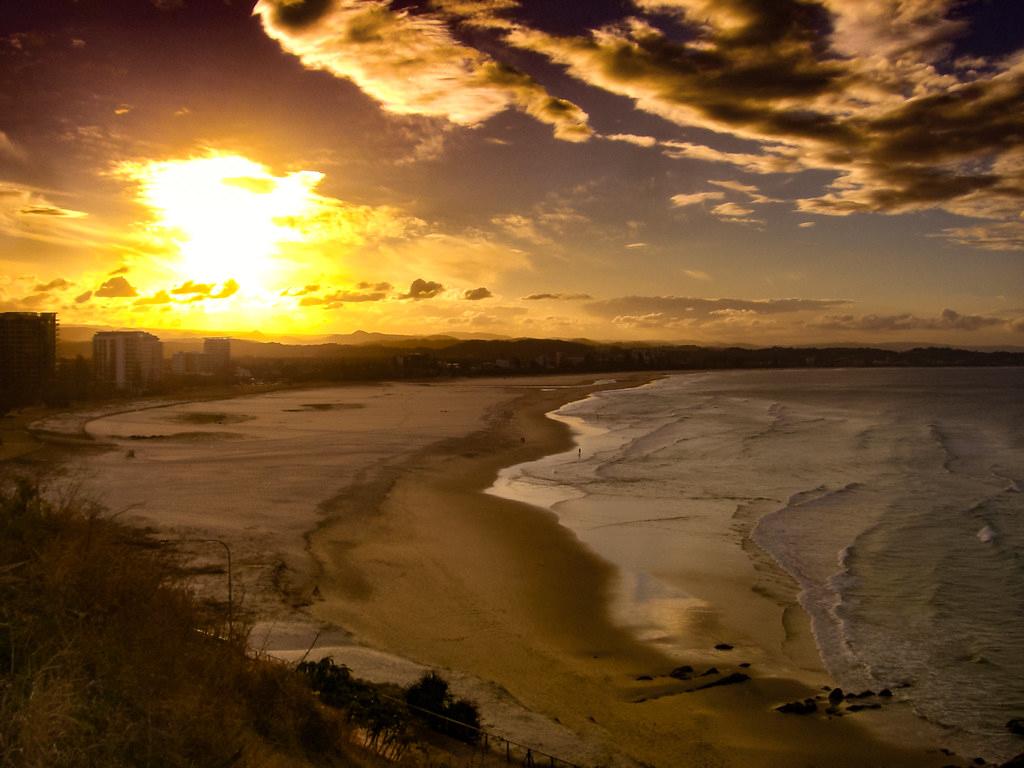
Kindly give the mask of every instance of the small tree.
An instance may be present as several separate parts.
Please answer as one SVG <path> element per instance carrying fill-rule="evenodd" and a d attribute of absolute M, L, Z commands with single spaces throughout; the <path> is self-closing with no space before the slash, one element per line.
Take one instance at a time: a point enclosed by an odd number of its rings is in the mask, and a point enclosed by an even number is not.
<path fill-rule="evenodd" d="M 449 683 L 434 672 L 426 674 L 406 691 L 406 701 L 415 714 L 423 718 L 432 729 L 467 743 L 474 744 L 480 740 L 480 723 L 478 707 L 474 702 L 466 699 L 454 700 L 449 691 Z"/>

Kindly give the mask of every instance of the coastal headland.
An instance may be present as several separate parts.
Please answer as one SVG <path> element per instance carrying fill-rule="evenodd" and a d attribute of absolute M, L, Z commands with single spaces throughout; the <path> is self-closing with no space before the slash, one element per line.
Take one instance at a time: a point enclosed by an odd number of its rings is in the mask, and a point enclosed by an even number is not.
<path fill-rule="evenodd" d="M 827 682 L 796 604 L 795 585 L 763 561 L 778 609 L 776 626 L 765 626 L 763 650 L 747 668 L 740 657 L 714 647 L 728 626 L 704 633 L 694 624 L 693 657 L 671 657 L 613 622 L 608 609 L 617 574 L 544 509 L 486 494 L 500 469 L 572 447 L 571 430 L 545 414 L 596 389 L 641 385 L 654 374 L 623 374 L 595 382 L 593 376 L 340 387 L 272 393 L 212 402 L 176 404 L 96 418 L 83 426 L 92 443 L 107 450 L 71 451 L 66 475 L 79 489 L 125 517 L 180 539 L 218 538 L 231 545 L 245 606 L 258 622 L 253 635 L 262 646 L 286 658 L 309 652 L 343 661 L 348 648 L 356 660 L 372 655 L 445 670 L 516 705 L 482 712 L 498 731 L 535 743 L 580 764 L 683 766 L 940 766 L 950 761 L 933 746 L 906 737 L 900 744 L 879 738 L 866 720 L 900 716 L 900 712 L 863 712 L 840 718 L 817 713 L 808 717 L 780 714 L 775 706 L 820 695 Z M 764 598 L 749 584 L 751 610 L 763 610 Z M 797 676 L 783 674 L 782 656 L 804 671 Z M 221 582 L 207 579 L 200 588 L 217 590 Z M 402 665 L 377 664 L 380 675 Z M 52 421 L 39 428 L 60 432 Z"/>

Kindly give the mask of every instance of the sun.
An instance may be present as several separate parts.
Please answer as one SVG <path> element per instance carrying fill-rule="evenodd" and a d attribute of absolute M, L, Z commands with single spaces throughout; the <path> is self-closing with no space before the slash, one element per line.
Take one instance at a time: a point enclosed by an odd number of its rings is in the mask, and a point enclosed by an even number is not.
<path fill-rule="evenodd" d="M 277 177 L 265 166 L 240 155 L 211 153 L 204 156 L 178 160 L 121 163 L 119 172 L 137 184 L 136 200 L 150 210 L 147 237 L 155 248 L 169 252 L 175 270 L 183 279 L 215 283 L 235 280 L 251 292 L 269 292 L 286 263 L 282 255 L 287 244 L 305 241 L 304 223 L 314 219 L 322 200 L 315 191 L 324 174 L 311 171 L 298 171 Z"/>

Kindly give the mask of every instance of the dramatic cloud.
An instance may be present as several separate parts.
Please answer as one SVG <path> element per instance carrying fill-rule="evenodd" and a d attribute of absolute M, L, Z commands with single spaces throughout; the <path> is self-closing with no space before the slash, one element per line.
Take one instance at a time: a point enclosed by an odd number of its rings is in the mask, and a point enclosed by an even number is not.
<path fill-rule="evenodd" d="M 259 0 L 254 9 L 267 35 L 300 59 L 305 67 L 323 70 L 350 81 L 391 113 L 441 118 L 462 126 L 475 126 L 512 106 L 553 127 L 556 137 L 569 141 L 586 141 L 591 134 L 586 115 L 576 104 L 552 96 L 530 77 L 457 40 L 449 26 L 450 20 L 440 13 L 416 13 L 395 9 L 385 0 Z"/>
<path fill-rule="evenodd" d="M 796 173 L 807 167 L 798 159 L 799 152 L 797 148 L 777 145 L 771 146 L 762 145 L 763 154 L 728 152 L 688 142 L 666 141 L 659 143 L 664 155 L 673 159 L 688 159 L 733 165 L 747 172 L 760 174 L 781 173 Z"/>
<path fill-rule="evenodd" d="M 78 248 L 90 246 L 107 246 L 118 239 L 109 232 L 99 229 L 90 223 L 85 212 L 61 206 L 50 199 L 51 193 L 24 185 L 0 181 L 0 235 L 46 243 L 50 245 Z"/>
<path fill-rule="evenodd" d="M 951 309 L 945 309 L 938 318 L 922 318 L 909 313 L 889 315 L 868 315 L 860 316 L 846 315 L 830 316 L 814 326 L 826 330 L 890 332 L 922 330 L 961 331 L 976 331 L 988 328 L 1007 326 L 1012 323 L 1004 319 L 990 316 L 972 315 L 963 315 Z"/>
<path fill-rule="evenodd" d="M 139 298 L 133 304 L 137 306 L 147 306 L 168 304 L 172 302 L 173 300 L 169 294 L 165 291 L 162 290 L 151 296 Z"/>
<path fill-rule="evenodd" d="M 90 300 L 93 295 L 93 291 L 87 291 L 77 296 L 76 296 L 74 300 L 76 304 L 81 304 L 86 302 Z"/>
<path fill-rule="evenodd" d="M 279 295 L 283 297 L 299 297 L 315 293 L 320 290 L 320 284 L 309 284 L 300 288 L 284 289 Z"/>
<path fill-rule="evenodd" d="M 34 289 L 36 292 L 46 292 L 57 289 L 63 289 L 71 287 L 73 284 L 62 278 L 57 278 L 45 284 L 37 284 Z"/>
<path fill-rule="evenodd" d="M 744 208 L 732 202 L 728 202 L 716 206 L 712 209 L 712 213 L 717 216 L 724 218 L 737 218 L 747 216 L 753 213 L 753 209 Z"/>
<path fill-rule="evenodd" d="M 346 303 L 376 302 L 384 300 L 387 296 L 386 292 L 382 291 L 338 291 L 323 298 L 324 303 L 331 305 L 336 305 Z"/>
<path fill-rule="evenodd" d="M 196 302 L 208 299 L 225 299 L 235 294 L 239 289 L 239 284 L 233 279 L 229 279 L 220 284 L 206 283 L 197 283 L 190 280 L 168 291 L 173 296 L 185 296 L 187 302 Z"/>
<path fill-rule="evenodd" d="M 26 296 L 20 299 L 19 306 L 20 309 L 36 310 L 40 308 L 49 301 L 51 301 L 51 297 L 45 293 L 38 293 L 32 295 Z"/>
<path fill-rule="evenodd" d="M 640 15 L 580 36 L 562 37 L 514 23 L 504 35 L 508 43 L 546 56 L 587 84 L 632 99 L 638 108 L 677 123 L 752 142 L 753 151 L 738 151 L 688 142 L 658 142 L 668 156 L 728 163 L 753 173 L 793 172 L 806 169 L 830 170 L 838 175 L 823 194 L 798 200 L 799 210 L 834 216 L 862 212 L 898 213 L 933 208 L 1007 223 L 1018 214 L 1024 194 L 1024 173 L 1019 162 L 1006 162 L 1024 147 L 1024 56 L 949 66 L 945 59 L 952 39 L 965 25 L 948 17 L 954 3 L 943 0 L 781 0 L 765 4 L 741 0 L 637 0 L 637 6 L 650 14 L 670 15 L 687 33 L 673 37 Z M 954 239 L 992 249 L 1019 249 L 1018 237 L 997 230 L 981 232 L 979 238 L 952 232 Z M 701 201 L 684 194 L 677 205 Z"/>
<path fill-rule="evenodd" d="M 956 243 L 991 251 L 1024 251 L 1024 221 L 1010 221 L 1002 223 L 995 223 L 965 227 L 957 227 L 944 229 L 941 234 L 946 238 Z"/>
<path fill-rule="evenodd" d="M 614 141 L 633 144 L 634 145 L 648 148 L 656 146 L 658 143 L 657 139 L 649 136 L 630 134 L 611 134 L 603 137 L 603 138 Z"/>
<path fill-rule="evenodd" d="M 582 293 L 575 294 L 553 293 L 537 293 L 522 297 L 522 300 L 530 301 L 549 300 L 567 300 L 571 301 L 582 300 L 589 300 L 594 298 L 588 294 Z"/>
<path fill-rule="evenodd" d="M 210 294 L 209 298 L 214 299 L 225 299 L 230 297 L 237 293 L 240 287 L 238 283 L 233 279 L 227 279 L 216 292 Z"/>
<path fill-rule="evenodd" d="M 737 181 L 727 180 L 708 180 L 708 183 L 743 195 L 750 199 L 752 203 L 759 204 L 777 202 L 777 201 L 762 194 L 756 185 L 745 184 Z"/>
<path fill-rule="evenodd" d="M 181 285 L 171 289 L 170 293 L 174 295 L 208 295 L 214 290 L 214 285 L 206 283 L 196 283 L 193 281 L 189 280 Z"/>
<path fill-rule="evenodd" d="M 793 314 L 803 312 L 818 312 L 850 303 L 844 300 L 827 299 L 823 300 L 791 298 L 780 299 L 749 300 L 725 298 L 713 299 L 666 296 L 658 297 L 630 296 L 592 302 L 583 307 L 590 314 L 607 319 L 618 325 L 635 328 L 673 328 L 696 327 L 711 323 L 721 323 L 743 318 Z"/>
<path fill-rule="evenodd" d="M 552 239 L 540 231 L 537 221 L 530 217 L 520 214 L 507 214 L 491 218 L 492 222 L 514 238 L 536 245 L 545 246 L 552 244 Z"/>
<path fill-rule="evenodd" d="M 703 192 L 686 194 L 678 194 L 674 195 L 670 198 L 674 207 L 686 207 L 711 200 L 722 200 L 725 196 L 724 192 L 718 191 Z"/>
<path fill-rule="evenodd" d="M 131 298 L 137 296 L 137 291 L 124 277 L 118 276 L 110 279 L 103 283 L 94 293 L 95 297 L 110 298 Z"/>
<path fill-rule="evenodd" d="M 427 281 L 417 278 L 411 284 L 408 294 L 402 294 L 399 298 L 406 299 L 419 300 L 435 298 L 444 291 L 444 286 L 440 283 L 432 281 Z"/>
<path fill-rule="evenodd" d="M 474 301 L 490 298 L 493 296 L 492 292 L 486 287 L 478 287 L 480 288 L 466 290 L 463 295 L 463 299 Z"/>

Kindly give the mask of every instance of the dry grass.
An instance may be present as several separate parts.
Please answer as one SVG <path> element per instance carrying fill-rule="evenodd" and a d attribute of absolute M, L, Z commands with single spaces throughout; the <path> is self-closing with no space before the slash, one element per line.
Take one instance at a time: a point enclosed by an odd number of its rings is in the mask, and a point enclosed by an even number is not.
<path fill-rule="evenodd" d="M 105 519 L 88 505 L 47 503 L 33 485 L 22 483 L 0 492 L 0 765 L 30 768 L 145 766 L 254 766 L 274 768 L 373 764 L 350 745 L 343 720 L 323 708 L 293 669 L 249 658 L 242 639 L 223 640 L 222 617 L 205 612 L 175 580 L 173 564 L 138 533 Z"/>

